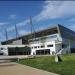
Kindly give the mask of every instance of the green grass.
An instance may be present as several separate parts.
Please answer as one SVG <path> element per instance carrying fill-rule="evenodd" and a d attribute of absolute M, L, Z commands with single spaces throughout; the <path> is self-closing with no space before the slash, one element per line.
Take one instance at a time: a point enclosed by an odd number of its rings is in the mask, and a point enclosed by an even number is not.
<path fill-rule="evenodd" d="M 38 57 L 40 58 L 28 59 L 20 60 L 18 63 L 30 66 L 36 68 L 44 70 L 51 72 L 52 72 L 62 75 L 75 75 L 75 54 L 68 54 L 70 55 L 65 55 L 61 56 L 61 57 L 63 61 L 59 63 L 55 63 L 54 60 L 54 56 Z"/>

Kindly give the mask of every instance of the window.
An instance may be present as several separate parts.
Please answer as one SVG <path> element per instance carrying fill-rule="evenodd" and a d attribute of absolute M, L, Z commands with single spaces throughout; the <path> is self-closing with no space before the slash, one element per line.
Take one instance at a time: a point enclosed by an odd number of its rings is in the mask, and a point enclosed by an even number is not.
<path fill-rule="evenodd" d="M 52 55 L 56 54 L 54 53 L 56 52 L 52 51 Z"/>
<path fill-rule="evenodd" d="M 44 48 L 46 46 L 42 45 L 41 44 L 41 48 Z"/>
<path fill-rule="evenodd" d="M 3 48 L 0 49 L 3 50 Z"/>
<path fill-rule="evenodd" d="M 62 44 L 62 48 L 66 48 L 67 46 L 64 44 Z"/>
<path fill-rule="evenodd" d="M 3 55 L 3 53 L 0 53 L 0 55 Z"/>
<path fill-rule="evenodd" d="M 22 44 L 28 44 L 28 40 L 27 40 L 23 38 L 22 40 Z"/>
<path fill-rule="evenodd" d="M 47 45 L 47 47 L 53 47 L 53 45 Z"/>
<path fill-rule="evenodd" d="M 37 46 L 34 46 L 34 48 L 37 48 Z"/>
<path fill-rule="evenodd" d="M 36 55 L 45 55 L 50 54 L 50 49 L 46 49 L 42 50 L 36 50 Z"/>
<path fill-rule="evenodd" d="M 32 49 L 34 48 L 32 47 L 31 47 Z"/>
<path fill-rule="evenodd" d="M 57 37 L 57 35 L 52 35 L 47 37 L 50 38 L 48 39 L 55 38 Z"/>
<path fill-rule="evenodd" d="M 38 47 L 39 49 L 39 46 Z"/>

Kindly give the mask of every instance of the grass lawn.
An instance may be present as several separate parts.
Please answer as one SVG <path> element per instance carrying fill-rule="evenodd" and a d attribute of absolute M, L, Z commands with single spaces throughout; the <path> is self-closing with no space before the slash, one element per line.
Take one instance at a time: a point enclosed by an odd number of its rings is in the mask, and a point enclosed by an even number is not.
<path fill-rule="evenodd" d="M 61 57 L 63 61 L 64 62 L 56 63 L 54 61 L 54 56 L 38 57 L 40 58 L 28 59 L 20 60 L 18 63 L 26 65 L 40 69 L 46 70 L 47 71 L 56 73 L 62 75 L 75 75 L 75 54 L 68 54 L 70 55 L 65 55 L 61 56 Z"/>

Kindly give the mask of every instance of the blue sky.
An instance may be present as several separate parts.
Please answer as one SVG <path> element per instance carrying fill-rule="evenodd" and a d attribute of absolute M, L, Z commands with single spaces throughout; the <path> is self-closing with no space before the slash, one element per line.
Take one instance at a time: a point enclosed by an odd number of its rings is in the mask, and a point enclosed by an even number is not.
<path fill-rule="evenodd" d="M 29 19 L 30 15 L 32 17 L 32 21 L 34 26 L 35 31 L 47 28 L 50 26 L 57 24 L 61 24 L 65 26 L 74 31 L 75 31 L 75 1 L 0 1 L 0 41 L 5 40 L 6 40 L 5 33 L 5 29 L 7 29 L 8 37 L 8 39 L 14 38 L 16 37 L 15 30 L 15 23 L 16 25 L 18 30 L 19 36 L 27 34 L 30 32 L 30 28 Z"/>

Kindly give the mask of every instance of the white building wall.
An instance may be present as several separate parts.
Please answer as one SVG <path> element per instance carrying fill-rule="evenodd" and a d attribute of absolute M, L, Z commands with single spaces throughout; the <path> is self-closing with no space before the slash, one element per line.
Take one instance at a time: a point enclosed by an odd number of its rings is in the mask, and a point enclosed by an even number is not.
<path fill-rule="evenodd" d="M 55 41 L 49 41 L 51 42 L 46 42 L 46 48 L 49 49 L 50 49 L 50 53 L 52 56 L 52 52 L 56 53 L 54 52 L 56 52 L 55 49 Z M 47 45 L 53 45 L 53 47 L 47 47 Z"/>
<path fill-rule="evenodd" d="M 0 53 L 3 53 L 3 55 L 8 55 L 8 50 L 7 46 L 4 46 L 0 44 Z"/>
<path fill-rule="evenodd" d="M 1 50 L 3 54 L 4 55 L 8 55 L 8 48 L 7 47 L 3 47 L 3 49 Z"/>
<path fill-rule="evenodd" d="M 36 55 L 36 50 L 39 50 L 50 49 L 50 54 L 52 55 L 53 50 L 55 53 L 55 41 L 49 41 L 51 42 L 47 42 L 43 44 L 44 43 L 32 44 L 30 46 L 31 48 L 34 47 L 32 48 L 34 49 L 31 49 L 31 53 L 32 56 L 34 52 Z M 47 47 L 47 45 L 53 45 L 53 47 Z M 46 46 L 43 48 L 41 48 L 41 44 L 42 45 Z M 38 46 L 36 47 L 38 48 L 34 48 L 35 46 Z M 39 46 L 39 49 L 38 47 Z"/>
<path fill-rule="evenodd" d="M 59 36 L 59 34 L 48 35 L 48 36 L 46 36 L 47 37 L 45 43 L 41 43 L 41 41 L 36 42 L 36 41 L 33 43 L 33 42 L 30 42 L 29 46 L 31 47 L 31 55 L 33 55 L 34 52 L 36 54 L 36 50 L 44 50 L 44 49 L 50 49 L 50 55 L 52 55 L 53 52 L 55 53 L 62 49 L 62 43 L 68 46 L 66 48 L 63 48 L 63 51 L 61 52 L 61 54 L 65 54 L 67 51 L 70 52 L 70 47 L 69 47 L 68 39 L 65 39 L 65 38 L 61 38 L 61 36 Z M 4 53 L 4 55 L 8 55 L 8 47 L 23 47 L 27 45 L 22 45 L 22 39 L 19 40 L 13 41 L 13 43 L 11 45 L 1 45 L 0 48 L 4 48 L 3 50 L 0 50 L 2 52 Z M 53 47 L 47 47 L 47 45 L 53 45 Z M 40 47 L 41 45 L 45 45 L 45 47 L 43 48 Z M 37 48 L 34 48 L 35 46 L 37 46 Z M 39 48 L 38 48 L 39 45 Z M 75 43 L 74 43 L 75 44 Z M 33 48 L 32 48 L 33 47 Z"/>
<path fill-rule="evenodd" d="M 0 52 L 4 53 L 2 54 L 4 55 L 8 55 L 8 46 L 9 48 L 12 47 L 24 47 L 29 45 L 0 45 Z"/>
<path fill-rule="evenodd" d="M 39 50 L 50 49 L 50 54 L 52 55 L 53 52 L 56 53 L 56 50 L 60 50 L 60 45 L 56 45 L 56 42 L 57 40 L 62 41 L 62 38 L 58 35 L 60 34 L 54 34 L 46 36 L 46 40 L 44 44 L 46 46 L 43 48 L 38 48 L 38 46 L 40 46 L 44 43 L 41 43 L 41 41 L 36 42 L 35 40 L 34 45 L 32 41 L 30 44 L 31 49 L 33 47 L 31 54 L 32 56 L 34 52 L 36 55 L 36 50 Z M 47 47 L 47 45 L 53 45 L 53 47 Z M 37 46 L 37 48 L 33 48 L 36 46 Z"/>
<path fill-rule="evenodd" d="M 13 43 L 11 44 L 16 45 L 22 45 L 22 39 L 18 40 L 13 41 Z"/>

